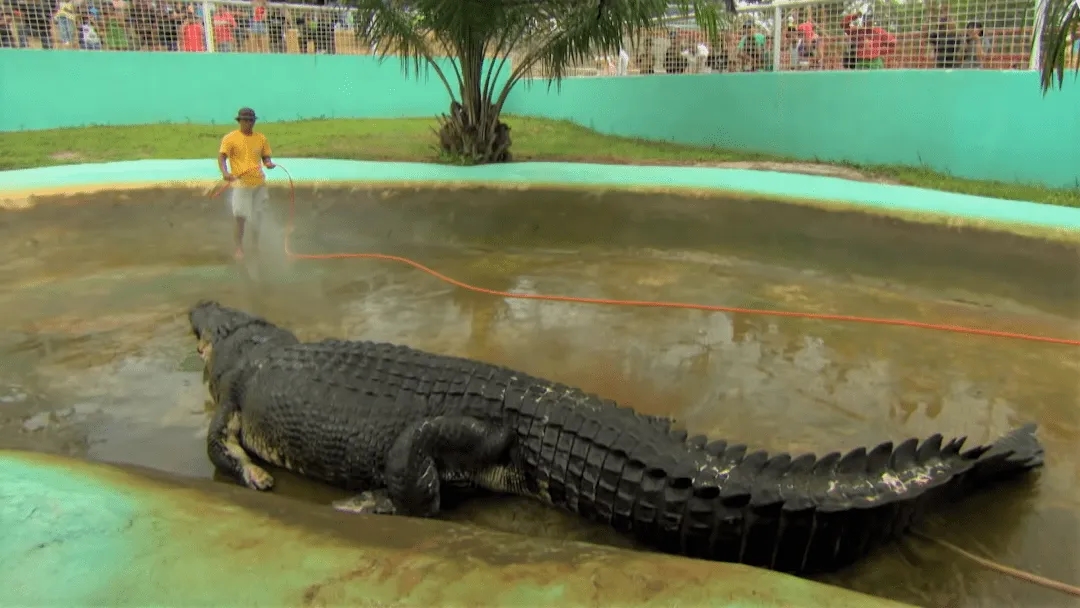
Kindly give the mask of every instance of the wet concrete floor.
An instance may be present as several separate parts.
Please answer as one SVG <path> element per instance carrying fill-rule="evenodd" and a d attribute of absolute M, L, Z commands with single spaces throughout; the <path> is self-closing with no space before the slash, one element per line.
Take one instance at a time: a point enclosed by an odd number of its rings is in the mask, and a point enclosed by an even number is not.
<path fill-rule="evenodd" d="M 185 316 L 187 307 L 204 296 L 251 309 L 297 331 L 303 338 L 342 337 L 384 340 L 495 362 L 585 388 L 648 412 L 678 416 L 690 429 L 772 450 L 824 452 L 939 432 L 983 443 L 1026 421 L 1038 422 L 1049 465 L 1029 481 L 997 488 L 934 515 L 925 531 L 1006 564 L 1076 584 L 1080 582 L 1075 539 L 1080 526 L 1080 464 L 1074 447 L 1080 435 L 1080 348 L 912 329 L 757 316 L 512 300 L 464 292 L 405 266 L 374 260 L 295 261 L 285 259 L 280 247 L 286 192 L 275 191 L 276 208 L 266 221 L 263 260 L 241 266 L 231 262 L 225 202 L 183 189 L 50 197 L 29 209 L 0 214 L 0 447 L 33 449 L 138 465 L 199 477 L 213 476 L 205 455 L 206 395 Z M 735 306 L 901 318 L 1080 338 L 1078 255 L 1075 247 L 766 203 L 654 195 L 478 190 L 300 190 L 294 249 L 305 252 L 376 251 L 405 255 L 464 282 L 494 289 L 611 298 L 672 300 Z M 918 605 L 942 607 L 1079 605 L 1065 596 L 995 574 L 917 539 L 893 545 L 825 581 Z M 629 545 L 608 532 L 522 500 L 486 499 L 465 504 L 446 518 L 535 535 Z M 323 504 L 339 494 L 281 473 L 277 492 Z"/>

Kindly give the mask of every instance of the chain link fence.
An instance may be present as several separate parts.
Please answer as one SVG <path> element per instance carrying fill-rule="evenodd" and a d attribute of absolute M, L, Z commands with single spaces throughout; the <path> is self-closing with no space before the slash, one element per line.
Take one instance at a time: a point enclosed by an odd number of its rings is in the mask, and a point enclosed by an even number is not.
<path fill-rule="evenodd" d="M 782 0 L 776 3 L 742 6 L 736 16 L 728 16 L 719 34 L 710 39 L 689 20 L 672 17 L 656 29 L 625 44 L 617 54 L 598 54 L 568 69 L 570 77 L 666 73 L 694 73 L 868 69 L 1035 69 L 1032 47 L 1036 8 L 1035 0 L 862 0 L 858 1 Z M 249 0 L 0 0 L 0 47 L 128 51 L 373 54 L 380 49 L 363 37 L 355 19 L 355 12 L 341 5 L 322 6 Z M 546 76 L 539 68 L 531 75 Z"/>
<path fill-rule="evenodd" d="M 57 3 L 47 0 L 0 0 L 0 47 L 126 51 L 364 54 L 373 53 L 373 46 L 361 37 L 354 21 L 355 12 L 344 7 L 268 2 L 264 0 L 183 0 L 171 1 L 149 0 L 62 0 Z"/>
<path fill-rule="evenodd" d="M 575 66 L 574 74 L 584 76 L 672 73 L 715 73 L 722 72 L 855 70 L 860 69 L 963 69 L 1028 70 L 1037 67 L 1034 49 L 1036 2 L 1025 0 L 967 0 L 947 2 L 883 0 L 859 2 L 823 2 L 819 0 L 797 0 L 739 7 L 737 16 L 728 19 L 716 36 L 710 39 L 689 19 L 672 19 L 633 44 L 628 41 L 618 54 L 597 56 L 592 63 Z M 1075 33 L 1076 47 L 1080 51 L 1080 32 Z"/>

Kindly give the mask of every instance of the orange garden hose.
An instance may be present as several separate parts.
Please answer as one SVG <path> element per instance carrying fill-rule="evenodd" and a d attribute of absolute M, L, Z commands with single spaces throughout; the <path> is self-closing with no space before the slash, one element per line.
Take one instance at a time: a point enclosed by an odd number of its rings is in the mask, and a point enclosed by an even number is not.
<path fill-rule="evenodd" d="M 498 297 L 593 304 L 697 310 L 740 314 L 773 316 L 899 326 L 1002 338 L 1009 338 L 1048 343 L 1080 346 L 1080 340 L 983 329 L 896 319 L 789 311 L 781 311 L 661 301 L 605 299 L 539 294 L 521 294 L 478 287 L 453 279 L 415 261 L 401 256 L 369 252 L 314 254 L 295 253 L 291 250 L 289 238 L 294 228 L 296 200 L 294 181 L 288 171 L 280 165 L 275 166 L 286 174 L 289 182 L 289 211 L 284 240 L 284 250 L 288 258 L 302 260 L 372 259 L 398 262 L 408 265 L 458 288 Z M 1009 567 L 975 555 L 947 542 L 916 531 L 915 536 L 939 545 L 982 566 L 1003 574 L 1038 585 L 1080 597 L 1080 588 Z M 213 189 L 207 196 L 216 197 L 230 186 L 231 182 L 225 183 Z"/>
<path fill-rule="evenodd" d="M 288 171 L 280 165 L 275 165 L 288 176 L 290 195 L 288 221 L 285 229 L 284 250 L 288 258 L 302 260 L 375 259 L 402 263 L 417 269 L 458 288 L 497 297 L 591 304 L 695 310 L 741 314 L 898 326 L 1001 338 L 1007 338 L 1080 347 L 1080 339 L 1063 338 L 952 325 L 896 319 L 847 315 L 760 309 L 664 301 L 628 300 L 566 296 L 545 294 L 528 294 L 507 292 L 471 285 L 447 276 L 416 261 L 404 257 L 374 252 L 361 252 L 314 254 L 297 253 L 292 251 L 289 240 L 294 227 L 296 202 L 294 181 Z M 212 190 L 208 196 L 215 197 L 229 187 L 230 181 Z"/>

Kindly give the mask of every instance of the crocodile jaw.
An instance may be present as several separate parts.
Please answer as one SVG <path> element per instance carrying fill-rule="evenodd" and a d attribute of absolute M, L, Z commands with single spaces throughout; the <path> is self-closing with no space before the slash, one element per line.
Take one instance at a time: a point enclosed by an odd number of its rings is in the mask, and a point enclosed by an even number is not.
<path fill-rule="evenodd" d="M 209 340 L 200 338 L 197 345 L 197 351 L 204 364 L 203 368 L 202 381 L 204 384 L 208 384 L 210 377 L 210 372 L 212 364 L 213 346 Z"/>

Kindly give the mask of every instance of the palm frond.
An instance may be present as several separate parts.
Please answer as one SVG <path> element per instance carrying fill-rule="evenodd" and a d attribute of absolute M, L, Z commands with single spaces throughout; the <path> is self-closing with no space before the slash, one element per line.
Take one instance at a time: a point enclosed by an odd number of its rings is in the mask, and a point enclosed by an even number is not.
<path fill-rule="evenodd" d="M 549 85 L 561 81 L 566 75 L 567 68 L 594 55 L 617 53 L 626 41 L 634 42 L 641 33 L 654 29 L 664 17 L 676 12 L 686 17 L 693 17 L 708 38 L 716 37 L 720 24 L 720 15 L 716 3 L 703 0 L 672 2 L 665 0 L 601 0 L 597 2 L 546 0 L 537 3 L 545 7 L 537 16 L 540 25 L 532 31 L 525 50 L 511 76 L 511 85 L 536 67 L 541 67 L 548 76 Z M 727 3 L 730 11 L 734 10 L 733 4 Z"/>
<path fill-rule="evenodd" d="M 345 0 L 356 9 L 356 20 L 364 37 L 378 45 L 381 60 L 399 54 L 406 77 L 426 66 L 436 73 L 450 94 L 451 104 L 440 134 L 442 150 L 473 159 L 507 159 L 509 145 L 508 128 L 497 120 L 511 89 L 537 66 L 544 68 L 549 84 L 560 82 L 572 65 L 596 54 L 617 52 L 627 39 L 633 40 L 643 32 L 655 29 L 673 8 L 685 17 L 692 17 L 711 39 L 716 36 L 720 23 L 718 7 L 722 3 L 734 14 L 734 0 L 509 0 Z M 457 82 L 452 84 L 436 56 L 444 55 Z M 503 71 L 510 62 L 510 74 L 503 80 Z M 502 90 L 495 94 L 501 80 Z"/>
<path fill-rule="evenodd" d="M 399 0 L 351 0 L 348 5 L 356 9 L 356 22 L 362 36 L 377 45 L 379 57 L 384 60 L 391 55 L 400 56 L 403 74 L 407 78 L 413 73 L 419 75 L 423 68 L 430 68 L 435 72 L 446 88 L 452 99 L 456 98 L 454 90 L 442 69 L 436 61 L 431 37 L 427 35 L 427 30 L 424 26 L 425 16 L 413 8 L 414 2 L 403 2 Z"/>
<path fill-rule="evenodd" d="M 1056 79 L 1058 89 L 1062 87 L 1069 57 L 1068 51 L 1071 33 L 1080 33 L 1080 0 L 1042 0 L 1037 11 L 1036 26 L 1039 34 L 1033 43 L 1040 45 L 1037 50 L 1040 63 L 1041 88 L 1044 95 L 1053 87 Z M 1075 63 L 1072 67 L 1074 74 L 1080 73 L 1080 57 L 1073 57 Z"/>

